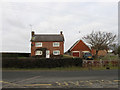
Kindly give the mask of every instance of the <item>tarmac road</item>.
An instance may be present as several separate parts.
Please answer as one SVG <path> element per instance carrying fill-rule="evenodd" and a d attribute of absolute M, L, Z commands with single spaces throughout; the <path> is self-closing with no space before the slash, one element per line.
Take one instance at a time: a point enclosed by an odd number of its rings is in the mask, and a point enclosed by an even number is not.
<path fill-rule="evenodd" d="M 3 85 L 3 88 L 35 88 L 67 88 L 99 88 L 117 88 L 118 86 L 118 81 L 119 83 L 118 76 L 118 70 L 108 70 L 90 71 L 37 71 L 39 70 L 33 71 L 6 71 L 8 70 L 4 71 L 3 70 L 2 77 L 3 80 L 1 81 Z"/>

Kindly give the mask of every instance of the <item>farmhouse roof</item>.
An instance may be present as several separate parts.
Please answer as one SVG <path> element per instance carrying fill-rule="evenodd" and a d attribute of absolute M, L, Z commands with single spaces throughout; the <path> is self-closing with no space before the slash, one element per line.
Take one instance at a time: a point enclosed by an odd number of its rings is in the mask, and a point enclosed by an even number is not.
<path fill-rule="evenodd" d="M 31 40 L 32 41 L 36 41 L 34 42 L 41 41 L 64 41 L 64 36 L 59 34 L 34 34 Z"/>
<path fill-rule="evenodd" d="M 80 41 L 82 43 L 90 49 L 90 47 L 85 44 L 82 40 L 77 40 L 79 41 L 76 41 L 68 51 L 68 52 L 71 51 Z"/>

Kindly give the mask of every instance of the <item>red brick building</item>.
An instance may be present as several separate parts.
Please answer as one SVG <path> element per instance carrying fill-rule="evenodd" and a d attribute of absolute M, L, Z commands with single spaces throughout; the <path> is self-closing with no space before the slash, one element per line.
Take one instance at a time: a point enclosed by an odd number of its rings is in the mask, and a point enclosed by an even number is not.
<path fill-rule="evenodd" d="M 48 58 L 56 56 L 60 56 L 64 54 L 64 36 L 61 30 L 60 34 L 35 34 L 35 32 L 33 31 L 30 33 L 32 34 L 31 43 L 31 56 L 35 56 L 44 57 Z"/>
<path fill-rule="evenodd" d="M 73 45 L 67 52 L 67 54 L 68 54 L 75 57 L 82 57 L 82 52 L 88 51 L 93 55 L 91 56 L 95 56 L 96 52 L 96 50 L 94 49 L 89 48 L 82 40 L 79 40 L 74 44 Z M 105 50 L 101 50 L 98 52 L 98 56 L 103 56 L 107 55 L 107 51 Z"/>
<path fill-rule="evenodd" d="M 82 57 L 82 53 L 83 51 L 87 51 L 91 52 L 91 50 L 82 40 L 78 40 L 68 51 L 69 54 L 76 57 Z"/>
<path fill-rule="evenodd" d="M 105 50 L 99 50 L 98 52 L 98 56 L 106 56 L 108 52 Z M 94 57 L 96 53 L 96 50 L 94 49 L 92 49 L 91 52 Z"/>

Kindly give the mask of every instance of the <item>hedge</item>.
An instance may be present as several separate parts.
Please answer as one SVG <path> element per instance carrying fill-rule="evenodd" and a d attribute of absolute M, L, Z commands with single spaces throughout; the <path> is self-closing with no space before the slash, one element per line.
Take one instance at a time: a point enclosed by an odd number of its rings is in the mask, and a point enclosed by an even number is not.
<path fill-rule="evenodd" d="M 5 68 L 51 68 L 60 67 L 64 67 L 77 66 L 82 67 L 82 59 L 78 58 L 68 58 L 54 59 L 50 59 L 52 58 L 47 59 L 43 58 L 45 59 L 37 58 L 2 58 L 2 67 Z"/>
<path fill-rule="evenodd" d="M 2 55 L 2 57 L 29 57 L 30 55 L 30 53 L 16 53 L 12 52 L 14 53 L 10 52 L 12 53 L 7 52 L 5 53 L 1 53 Z"/>

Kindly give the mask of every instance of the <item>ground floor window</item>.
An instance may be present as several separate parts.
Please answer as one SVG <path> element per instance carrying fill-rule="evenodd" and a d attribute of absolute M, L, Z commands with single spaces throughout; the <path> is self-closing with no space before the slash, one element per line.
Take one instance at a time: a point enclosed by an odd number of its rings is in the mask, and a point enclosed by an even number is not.
<path fill-rule="evenodd" d="M 38 50 L 35 52 L 35 55 L 42 55 L 44 53 L 42 51 Z"/>
<path fill-rule="evenodd" d="M 54 50 L 53 53 L 53 55 L 60 55 L 60 51 L 58 50 Z"/>

